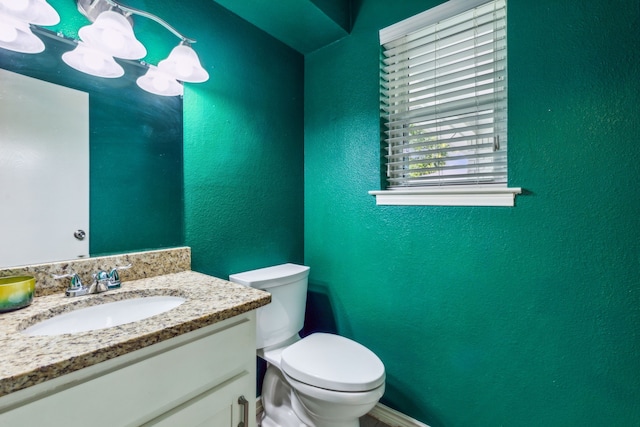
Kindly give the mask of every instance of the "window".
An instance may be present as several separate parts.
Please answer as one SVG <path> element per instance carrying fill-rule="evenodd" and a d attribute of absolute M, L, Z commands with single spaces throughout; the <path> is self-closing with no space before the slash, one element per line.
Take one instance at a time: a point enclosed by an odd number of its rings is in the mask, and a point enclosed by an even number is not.
<path fill-rule="evenodd" d="M 507 69 L 506 0 L 453 0 L 380 31 L 380 41 L 382 48 L 381 71 L 381 111 L 386 154 L 387 191 L 374 191 L 378 204 L 450 204 L 473 205 L 513 205 L 514 196 L 520 189 L 507 189 Z"/>

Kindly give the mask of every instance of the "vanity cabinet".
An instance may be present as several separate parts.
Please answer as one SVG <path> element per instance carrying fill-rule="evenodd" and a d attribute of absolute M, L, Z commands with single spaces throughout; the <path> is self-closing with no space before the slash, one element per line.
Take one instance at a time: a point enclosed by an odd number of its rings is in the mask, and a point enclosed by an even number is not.
<path fill-rule="evenodd" d="M 203 328 L 85 368 L 10 394 L 0 398 L 0 426 L 25 427 L 40 426 L 91 427 L 150 426 L 189 427 L 189 426 L 236 427 L 243 422 L 244 426 L 255 427 L 255 368 L 255 311 L 251 311 Z"/>

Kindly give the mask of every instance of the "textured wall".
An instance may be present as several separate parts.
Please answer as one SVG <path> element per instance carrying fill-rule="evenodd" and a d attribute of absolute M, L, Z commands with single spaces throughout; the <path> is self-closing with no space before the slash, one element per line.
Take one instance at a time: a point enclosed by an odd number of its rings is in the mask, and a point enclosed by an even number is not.
<path fill-rule="evenodd" d="M 371 347 L 387 365 L 388 389 L 382 402 L 433 426 L 525 426 L 640 425 L 640 280 L 640 202 L 638 192 L 640 150 L 639 7 L 637 1 L 562 2 L 551 0 L 508 3 L 509 53 L 509 184 L 527 189 L 513 208 L 425 207 L 378 207 L 366 191 L 379 188 L 378 30 L 439 3 L 434 0 L 361 0 L 354 3 L 357 14 L 351 36 L 305 57 L 305 263 L 311 267 L 311 287 L 329 306 L 317 311 L 334 314 L 336 330 Z"/>
<path fill-rule="evenodd" d="M 211 1 L 197 1 L 186 4 L 180 18 L 204 47 L 200 59 L 210 66 L 211 79 L 206 84 L 189 86 L 185 92 L 184 107 L 185 133 L 184 138 L 186 244 L 192 247 L 194 269 L 225 278 L 232 273 L 285 262 L 303 262 L 303 57 L 291 49 Z"/>

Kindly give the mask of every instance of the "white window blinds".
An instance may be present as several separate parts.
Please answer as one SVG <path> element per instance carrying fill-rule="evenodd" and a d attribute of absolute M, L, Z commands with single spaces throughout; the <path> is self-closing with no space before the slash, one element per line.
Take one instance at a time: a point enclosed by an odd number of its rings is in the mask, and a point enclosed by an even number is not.
<path fill-rule="evenodd" d="M 390 189 L 423 186 L 507 184 L 507 72 L 506 49 L 506 0 L 496 0 L 478 5 L 479 1 L 473 1 L 470 10 L 469 1 L 451 1 L 411 19 L 411 24 L 401 23 L 380 32 L 383 56 L 381 66 L 381 108 L 387 153 L 387 178 Z M 468 10 L 451 12 L 451 4 Z"/>

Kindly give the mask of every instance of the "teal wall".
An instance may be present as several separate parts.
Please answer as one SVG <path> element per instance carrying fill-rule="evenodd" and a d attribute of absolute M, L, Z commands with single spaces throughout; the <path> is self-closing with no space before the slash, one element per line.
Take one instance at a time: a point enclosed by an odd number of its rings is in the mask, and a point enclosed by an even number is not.
<path fill-rule="evenodd" d="M 384 360 L 388 376 L 384 403 L 432 426 L 640 426 L 640 200 L 638 196 L 640 149 L 640 6 L 636 0 L 573 2 L 549 0 L 509 2 L 509 185 L 526 189 L 514 208 L 486 207 L 378 207 L 366 191 L 379 189 L 378 29 L 439 4 L 437 0 L 361 0 L 354 3 L 356 14 L 352 35 L 305 57 L 305 263 L 311 267 L 311 289 L 330 303 L 338 332 L 366 344 Z"/>
<path fill-rule="evenodd" d="M 192 249 L 192 263 L 193 269 L 225 278 L 232 273 L 288 262 L 303 262 L 303 148 L 303 87 L 304 57 L 211 1 L 186 2 L 174 25 L 184 24 L 203 47 L 199 52 L 202 62 L 209 65 L 210 80 L 204 84 L 187 86 L 184 99 L 185 241 Z"/>

